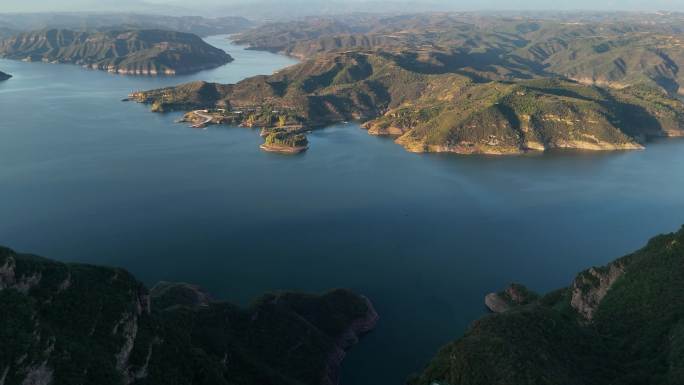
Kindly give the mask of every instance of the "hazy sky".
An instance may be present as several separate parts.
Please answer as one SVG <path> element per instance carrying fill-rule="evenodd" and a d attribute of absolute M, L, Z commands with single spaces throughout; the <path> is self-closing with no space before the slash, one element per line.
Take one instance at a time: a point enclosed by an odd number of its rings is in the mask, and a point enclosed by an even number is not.
<path fill-rule="evenodd" d="M 369 3 L 375 3 L 375 9 L 380 1 L 358 0 L 246 0 L 130 0 L 0 0 L 0 10 L 11 12 L 84 11 L 165 11 L 164 6 L 172 6 L 165 10 L 171 13 L 187 11 L 203 15 L 209 9 L 220 8 L 223 12 L 230 12 L 230 8 L 236 4 L 241 6 L 235 9 L 244 9 L 257 3 L 269 1 L 282 6 L 291 2 L 293 7 L 306 7 L 310 9 L 320 6 L 329 8 L 333 4 L 346 4 L 345 8 L 370 6 Z M 398 3 L 405 3 L 401 10 L 414 11 L 442 9 L 459 10 L 496 9 L 506 10 L 525 9 L 533 9 L 548 10 L 552 9 L 575 10 L 581 9 L 614 10 L 661 10 L 684 11 L 684 0 L 517 0 L 391 0 L 396 8 Z"/>

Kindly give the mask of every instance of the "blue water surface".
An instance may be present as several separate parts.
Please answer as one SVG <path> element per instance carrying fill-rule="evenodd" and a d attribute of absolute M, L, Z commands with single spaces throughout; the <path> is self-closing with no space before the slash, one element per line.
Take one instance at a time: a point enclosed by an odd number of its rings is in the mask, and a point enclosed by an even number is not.
<path fill-rule="evenodd" d="M 684 221 L 684 141 L 672 139 L 650 144 L 645 151 L 602 153 L 554 153 L 534 156 L 492 157 L 408 153 L 388 139 L 368 136 L 357 124 L 340 124 L 311 133 L 309 151 L 296 157 L 260 152 L 258 131 L 243 128 L 214 126 L 200 131 L 174 122 L 180 114 L 153 114 L 143 105 L 120 102 L 130 91 L 168 86 L 192 80 L 232 82 L 257 74 L 267 74 L 294 63 L 290 58 L 233 46 L 223 37 L 211 37 L 207 41 L 228 51 L 237 60 L 221 68 L 183 77 L 125 77 L 71 66 L 0 60 L 0 69 L 15 75 L 0 86 L 0 244 L 62 260 L 121 266 L 149 284 L 162 280 L 199 283 L 220 298 L 246 304 L 264 292 L 274 290 L 322 291 L 337 287 L 351 288 L 370 297 L 381 316 L 380 327 L 349 353 L 344 365 L 343 385 L 402 384 L 410 373 L 421 369 L 440 346 L 461 335 L 471 321 L 484 313 L 483 296 L 515 280 L 542 292 L 567 285 L 576 272 L 590 266 L 605 263 L 639 247 L 652 235 L 676 230 Z"/>

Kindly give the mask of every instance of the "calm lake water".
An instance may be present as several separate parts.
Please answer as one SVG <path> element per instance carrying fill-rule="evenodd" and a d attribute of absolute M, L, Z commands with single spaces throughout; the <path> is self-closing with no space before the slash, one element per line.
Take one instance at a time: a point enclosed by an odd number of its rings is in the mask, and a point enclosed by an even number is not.
<path fill-rule="evenodd" d="M 567 285 L 576 272 L 592 265 L 603 264 L 643 245 L 651 235 L 676 230 L 684 221 L 684 140 L 669 140 L 651 144 L 646 151 L 607 153 L 565 153 L 503 158 L 410 154 L 388 139 L 369 137 L 357 124 L 337 125 L 310 134 L 311 150 L 297 157 L 260 152 L 257 130 L 215 126 L 203 131 L 172 123 L 179 114 L 151 114 L 144 105 L 119 102 L 132 90 L 154 88 L 199 79 L 231 83 L 255 74 L 267 74 L 293 63 L 292 59 L 229 45 L 224 38 L 214 37 L 207 40 L 231 53 L 237 61 L 218 69 L 178 78 L 124 77 L 62 65 L 0 61 L 0 68 L 16 77 L 0 85 L 0 244 L 62 260 L 122 266 L 149 284 L 162 280 L 198 282 L 219 297 L 245 304 L 268 290 L 320 291 L 336 287 L 350 288 L 371 297 L 382 318 L 378 328 L 350 353 L 344 365 L 343 385 L 401 384 L 411 372 L 419 370 L 442 345 L 459 336 L 471 321 L 484 313 L 483 295 L 516 280 L 544 292 Z"/>

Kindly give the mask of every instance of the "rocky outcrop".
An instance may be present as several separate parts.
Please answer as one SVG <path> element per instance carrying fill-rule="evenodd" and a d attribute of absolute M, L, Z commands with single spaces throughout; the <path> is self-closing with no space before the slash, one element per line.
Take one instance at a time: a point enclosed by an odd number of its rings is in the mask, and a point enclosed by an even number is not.
<path fill-rule="evenodd" d="M 28 293 L 30 289 L 39 284 L 41 279 L 42 274 L 39 272 L 34 272 L 17 276 L 16 269 L 16 260 L 11 257 L 4 260 L 4 265 L 0 266 L 0 290 L 7 289 L 14 289 L 24 294 Z"/>
<path fill-rule="evenodd" d="M 391 125 L 379 123 L 375 121 L 370 121 L 363 124 L 361 127 L 367 130 L 369 135 L 380 136 L 400 136 L 407 132 L 408 128 L 403 128 Z"/>
<path fill-rule="evenodd" d="M 492 313 L 502 313 L 511 309 L 517 306 L 529 304 L 539 299 L 539 297 L 536 293 L 532 292 L 524 286 L 519 284 L 512 284 L 503 291 L 498 293 L 490 293 L 485 298 L 485 305 Z"/>
<path fill-rule="evenodd" d="M 573 308 L 587 321 L 591 322 L 596 311 L 612 286 L 625 272 L 625 267 L 623 262 L 618 261 L 602 268 L 592 268 L 579 274 L 572 284 L 572 295 L 570 303 Z"/>
<path fill-rule="evenodd" d="M 485 305 L 491 312 L 496 313 L 502 313 L 509 310 L 511 306 L 504 298 L 497 293 L 491 293 L 486 295 L 485 300 Z"/>
<path fill-rule="evenodd" d="M 363 297 L 367 310 L 363 316 L 353 320 L 347 329 L 337 338 L 336 347 L 330 352 L 322 382 L 323 385 L 338 385 L 340 381 L 341 364 L 345 357 L 348 350 L 359 342 L 359 339 L 365 334 L 371 331 L 376 327 L 379 317 L 371 302 L 365 297 Z"/>
<path fill-rule="evenodd" d="M 2 81 L 10 79 L 12 76 L 8 74 L 1 71 L 0 72 L 0 81 Z"/>

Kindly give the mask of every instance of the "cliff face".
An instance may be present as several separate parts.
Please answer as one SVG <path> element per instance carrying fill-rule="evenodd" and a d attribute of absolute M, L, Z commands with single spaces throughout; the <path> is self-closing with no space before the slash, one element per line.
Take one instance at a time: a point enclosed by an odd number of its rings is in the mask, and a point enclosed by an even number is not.
<path fill-rule="evenodd" d="M 1 71 L 0 72 L 0 81 L 8 80 L 8 79 L 12 77 L 12 76 Z"/>
<path fill-rule="evenodd" d="M 335 385 L 339 378 L 339 367 L 347 349 L 356 343 L 361 335 L 374 327 L 378 317 L 368 299 L 343 290 L 337 290 L 319 296 L 290 293 L 266 295 L 246 310 L 224 302 L 217 302 L 197 286 L 187 284 L 161 283 L 149 291 L 125 270 L 74 264 L 64 264 L 0 248 L 0 383 L 7 385 L 22 384 L 167 384 L 172 383 L 215 384 L 308 384 Z"/>
<path fill-rule="evenodd" d="M 171 75 L 194 72 L 220 66 L 233 60 L 223 51 L 211 46 L 195 35 L 185 33 L 156 30 L 142 30 L 95 32 L 78 32 L 60 29 L 51 29 L 19 34 L 0 42 L 0 57 L 19 60 L 77 64 L 88 68 L 108 71 L 114 73 L 137 75 Z"/>
<path fill-rule="evenodd" d="M 448 384 L 452 385 L 527 384 L 675 384 L 684 382 L 684 339 L 682 335 L 682 315 L 684 300 L 681 293 L 684 288 L 684 227 L 680 232 L 655 237 L 642 249 L 601 268 L 592 268 L 579 274 L 570 287 L 553 292 L 531 302 L 518 303 L 507 301 L 508 311 L 487 316 L 475 322 L 463 337 L 443 348 L 422 374 L 411 380 L 411 384 Z"/>
<path fill-rule="evenodd" d="M 233 85 L 224 85 L 198 82 L 165 89 L 136 93 L 132 98 L 140 102 L 153 104 L 155 111 L 178 109 L 213 108 L 238 109 L 243 125 L 272 125 L 280 118 L 302 125 L 315 127 L 352 119 L 363 120 L 370 134 L 399 136 L 397 142 L 412 152 L 453 152 L 465 154 L 515 154 L 561 148 L 592 150 L 617 150 L 640 149 L 650 136 L 684 136 L 684 104 L 656 88 L 644 86 L 610 90 L 559 79 L 545 79 L 509 81 L 490 80 L 484 81 L 473 73 L 444 71 L 449 62 L 435 52 L 423 53 L 417 56 L 410 53 L 347 52 L 320 56 L 281 71 L 275 75 L 254 77 Z"/>

